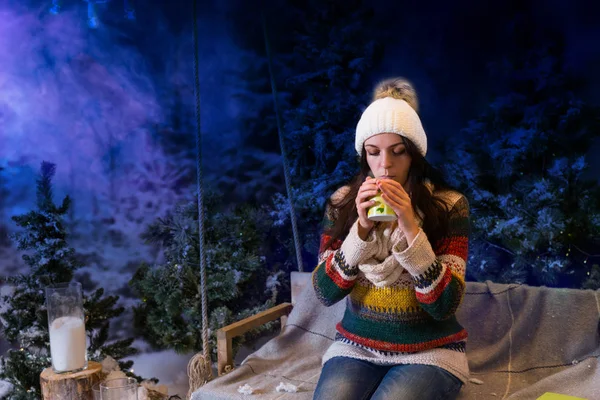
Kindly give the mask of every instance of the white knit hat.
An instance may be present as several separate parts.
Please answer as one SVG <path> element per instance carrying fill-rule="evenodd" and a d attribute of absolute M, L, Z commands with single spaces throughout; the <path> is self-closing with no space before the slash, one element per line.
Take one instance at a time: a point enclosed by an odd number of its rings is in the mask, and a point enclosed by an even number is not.
<path fill-rule="evenodd" d="M 355 141 L 355 147 L 358 154 L 361 155 L 364 142 L 369 138 L 378 134 L 387 133 L 396 133 L 411 140 L 414 143 L 421 155 L 425 156 L 427 151 L 427 138 L 420 119 L 414 108 L 404 100 L 391 97 L 385 97 L 373 101 L 364 111 L 357 125 Z"/>

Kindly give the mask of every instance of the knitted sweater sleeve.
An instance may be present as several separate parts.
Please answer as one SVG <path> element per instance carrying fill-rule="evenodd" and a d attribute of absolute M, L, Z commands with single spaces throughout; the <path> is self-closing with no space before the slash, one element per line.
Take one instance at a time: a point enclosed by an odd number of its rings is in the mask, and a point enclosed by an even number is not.
<path fill-rule="evenodd" d="M 353 288 L 359 271 L 358 265 L 366 259 L 372 256 L 377 249 L 373 232 L 372 231 L 365 242 L 358 236 L 358 220 L 354 223 L 345 239 L 335 241 L 327 250 L 323 247 L 330 239 L 326 232 L 328 227 L 332 226 L 335 220 L 330 209 L 325 212 L 324 225 L 324 230 L 321 236 L 321 247 L 319 251 L 318 264 L 312 274 L 312 282 L 316 295 L 325 306 L 331 306 L 345 297 Z"/>
<path fill-rule="evenodd" d="M 410 273 L 415 284 L 416 297 L 422 308 L 437 320 L 443 320 L 453 316 L 463 298 L 465 290 L 465 272 L 468 249 L 469 225 L 469 205 L 467 200 L 462 194 L 452 207 L 447 234 L 432 247 L 422 228 L 411 244 L 398 244 L 394 246 L 393 251 L 400 264 Z"/>

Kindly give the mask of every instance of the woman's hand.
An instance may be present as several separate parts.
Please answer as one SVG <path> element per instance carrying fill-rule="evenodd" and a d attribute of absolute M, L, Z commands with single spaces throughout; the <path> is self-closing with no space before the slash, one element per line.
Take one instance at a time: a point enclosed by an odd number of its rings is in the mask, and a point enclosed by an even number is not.
<path fill-rule="evenodd" d="M 398 217 L 398 224 L 404 233 L 410 243 L 418 233 L 419 227 L 415 219 L 410 196 L 406 192 L 401 184 L 391 179 L 377 179 L 376 184 L 382 193 L 381 197 L 394 211 Z"/>
<path fill-rule="evenodd" d="M 378 190 L 375 179 L 368 176 L 360 187 L 355 201 L 359 219 L 359 235 L 364 241 L 374 225 L 375 223 L 367 218 L 368 208 L 373 206 L 376 202 L 369 200 L 373 197 L 378 194 Z M 364 237 L 360 234 L 363 233 Z"/>

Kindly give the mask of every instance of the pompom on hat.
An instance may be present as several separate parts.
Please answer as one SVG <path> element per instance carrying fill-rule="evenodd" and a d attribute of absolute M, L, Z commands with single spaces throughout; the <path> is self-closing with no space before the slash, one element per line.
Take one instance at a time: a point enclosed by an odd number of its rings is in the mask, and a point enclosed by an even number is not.
<path fill-rule="evenodd" d="M 357 153 L 361 156 L 364 142 L 370 137 L 384 133 L 395 133 L 412 141 L 424 158 L 427 152 L 427 138 L 418 114 L 418 103 L 416 91 L 408 81 L 402 78 L 394 78 L 383 81 L 376 86 L 374 93 L 374 101 L 364 110 L 356 128 L 355 146 Z"/>

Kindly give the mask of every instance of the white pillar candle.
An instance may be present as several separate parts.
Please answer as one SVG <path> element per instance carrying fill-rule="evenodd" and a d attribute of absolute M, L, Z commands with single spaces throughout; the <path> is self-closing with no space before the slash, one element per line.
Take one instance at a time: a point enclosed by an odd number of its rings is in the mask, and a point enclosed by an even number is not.
<path fill-rule="evenodd" d="M 57 318 L 51 323 L 49 331 L 51 356 L 55 371 L 60 372 L 72 371 L 85 368 L 86 362 L 86 338 L 84 321 L 80 318 L 71 316 Z"/>

